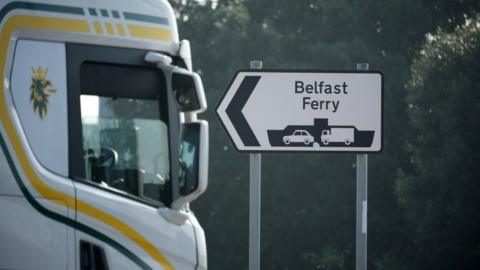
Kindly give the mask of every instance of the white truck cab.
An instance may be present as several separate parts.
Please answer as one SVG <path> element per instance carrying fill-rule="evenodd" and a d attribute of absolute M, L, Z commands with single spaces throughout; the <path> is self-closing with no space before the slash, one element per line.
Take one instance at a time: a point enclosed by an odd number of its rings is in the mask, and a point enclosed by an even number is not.
<path fill-rule="evenodd" d="M 205 235 L 188 205 L 206 190 L 208 170 L 208 122 L 197 119 L 197 114 L 207 109 L 201 78 L 193 72 L 188 40 L 180 41 L 173 11 L 167 0 L 43 0 L 19 1 L 1 0 L 0 5 L 0 73 L 3 79 L 0 90 L 0 269 L 53 269 L 82 270 L 131 269 L 207 269 Z"/>

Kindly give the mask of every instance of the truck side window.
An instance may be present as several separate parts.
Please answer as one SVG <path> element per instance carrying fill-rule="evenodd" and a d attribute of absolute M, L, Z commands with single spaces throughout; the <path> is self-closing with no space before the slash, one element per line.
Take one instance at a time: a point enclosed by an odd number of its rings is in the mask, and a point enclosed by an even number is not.
<path fill-rule="evenodd" d="M 80 102 L 83 144 L 83 154 L 86 180 L 97 184 L 109 189 L 157 202 L 163 202 L 163 197 L 168 188 L 167 184 L 170 180 L 170 172 L 166 88 L 164 76 L 157 69 L 124 65 L 114 65 L 91 62 L 85 62 L 80 69 L 80 79 L 81 91 Z"/>

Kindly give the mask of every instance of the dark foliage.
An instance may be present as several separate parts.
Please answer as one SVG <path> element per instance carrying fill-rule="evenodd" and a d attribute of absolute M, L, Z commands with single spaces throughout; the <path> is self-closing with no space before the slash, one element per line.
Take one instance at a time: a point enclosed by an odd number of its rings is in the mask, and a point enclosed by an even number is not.
<path fill-rule="evenodd" d="M 181 37 L 192 41 L 194 69 L 202 74 L 210 108 L 202 117 L 210 121 L 211 146 L 210 153 L 210 181 L 207 193 L 191 205 L 206 230 L 210 269 L 248 269 L 248 154 L 237 153 L 214 114 L 214 109 L 235 71 L 247 67 L 250 60 L 264 60 L 264 68 L 351 69 L 359 62 L 369 62 L 371 69 L 383 71 L 385 79 L 385 148 L 382 153 L 369 156 L 369 269 L 459 269 L 466 265 L 480 265 L 473 260 L 479 251 L 478 237 L 466 241 L 466 236 L 480 225 L 474 203 L 479 184 L 472 184 L 479 176 L 477 159 L 473 157 L 480 141 L 475 134 L 478 129 L 478 114 L 468 114 L 478 109 L 478 53 L 468 61 L 458 55 L 445 53 L 446 60 L 440 62 L 420 54 L 432 50 L 423 46 L 427 34 L 442 30 L 449 33 L 480 10 L 480 2 L 472 0 L 442 0 L 438 1 L 398 0 L 229 0 L 207 1 L 203 6 L 192 0 L 174 0 Z M 263 154 L 262 215 L 262 269 L 354 269 L 355 241 L 355 155 Z M 435 104 L 435 117 L 420 114 L 421 104 Z M 438 136 L 436 150 L 423 136 Z M 460 143 L 449 146 L 447 136 Z M 439 40 L 451 36 L 441 34 L 434 37 Z M 451 105 L 445 113 L 442 109 L 447 104 Z M 454 245 L 445 248 L 451 238 Z M 408 104 L 414 104 L 414 109 L 409 109 Z M 429 207 L 438 207 L 432 212 Z M 456 256 L 446 256 L 450 252 Z"/>
<path fill-rule="evenodd" d="M 413 254 L 416 264 L 423 269 L 477 269 L 480 265 L 480 233 L 477 228 L 480 224 L 479 206 L 480 202 L 480 157 L 478 153 L 480 149 L 480 80 L 480 19 L 468 20 L 467 25 L 460 27 L 453 33 L 442 32 L 432 37 L 422 49 L 419 56 L 412 65 L 412 78 L 409 82 L 407 100 L 409 108 L 410 124 L 412 135 L 408 145 L 408 150 L 413 168 L 410 172 L 402 172 L 397 185 L 399 201 L 406 211 L 407 223 L 414 236 L 411 240 Z"/>

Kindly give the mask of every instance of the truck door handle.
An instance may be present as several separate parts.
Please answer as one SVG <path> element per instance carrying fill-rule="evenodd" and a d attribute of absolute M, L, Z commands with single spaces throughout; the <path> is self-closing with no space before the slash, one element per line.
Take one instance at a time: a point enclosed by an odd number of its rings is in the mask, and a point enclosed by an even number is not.
<path fill-rule="evenodd" d="M 80 270 L 108 270 L 108 264 L 106 258 L 105 253 L 103 248 L 95 244 L 82 240 L 80 242 Z"/>

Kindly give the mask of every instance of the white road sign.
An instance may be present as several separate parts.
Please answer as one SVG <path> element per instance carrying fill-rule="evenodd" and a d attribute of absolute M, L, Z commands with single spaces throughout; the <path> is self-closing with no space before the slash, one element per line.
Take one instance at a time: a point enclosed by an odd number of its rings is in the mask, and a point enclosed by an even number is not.
<path fill-rule="evenodd" d="M 217 113 L 238 151 L 300 151 L 323 152 L 380 152 L 383 146 L 383 77 L 381 73 L 372 71 L 353 71 L 341 72 L 247 70 L 237 72 L 225 93 L 217 108 Z"/>

